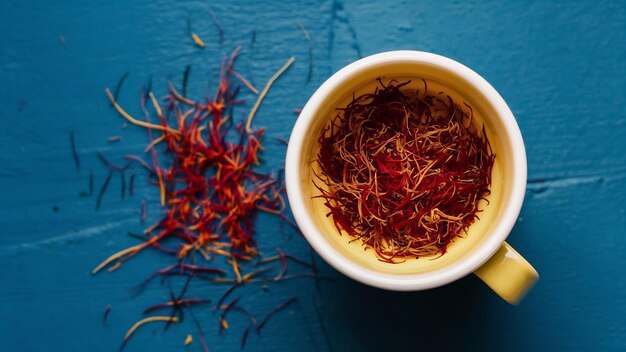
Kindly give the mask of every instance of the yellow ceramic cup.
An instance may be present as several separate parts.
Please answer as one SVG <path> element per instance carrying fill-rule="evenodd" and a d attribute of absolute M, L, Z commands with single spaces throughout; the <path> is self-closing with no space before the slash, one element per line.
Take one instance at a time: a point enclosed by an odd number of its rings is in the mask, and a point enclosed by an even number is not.
<path fill-rule="evenodd" d="M 350 64 L 333 75 L 314 93 L 300 114 L 290 138 L 285 169 L 288 198 L 295 218 L 306 239 L 321 257 L 340 272 L 362 283 L 381 288 L 400 291 L 423 290 L 448 284 L 473 272 L 485 282 L 499 295 L 512 304 L 517 304 L 538 279 L 538 274 L 528 262 L 504 241 L 514 226 L 524 199 L 527 175 L 526 155 L 520 130 L 511 111 L 503 99 L 491 85 L 475 72 L 454 60 L 430 53 L 415 51 L 391 51 L 367 57 Z M 463 101 L 473 107 L 475 124 L 480 127 L 484 125 L 496 156 L 492 174 L 491 194 L 488 203 L 481 204 L 480 220 L 471 225 L 466 237 L 456 239 L 445 254 L 437 259 L 429 258 L 412 259 L 400 264 L 390 264 L 379 261 L 372 250 L 366 251 L 359 241 L 350 242 L 349 236 L 340 234 L 326 214 L 328 210 L 320 198 L 312 198 L 319 193 L 313 184 L 314 171 L 320 170 L 315 162 L 319 148 L 317 138 L 336 108 L 344 106 L 356 95 L 373 91 L 378 77 L 402 81 L 411 80 L 413 88 L 422 87 L 422 78 L 428 82 L 429 91 L 444 91 L 458 101 Z"/>

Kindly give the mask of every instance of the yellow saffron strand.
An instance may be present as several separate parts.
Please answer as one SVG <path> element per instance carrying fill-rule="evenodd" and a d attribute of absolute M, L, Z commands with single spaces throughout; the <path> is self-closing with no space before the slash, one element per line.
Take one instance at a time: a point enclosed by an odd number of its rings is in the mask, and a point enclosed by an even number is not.
<path fill-rule="evenodd" d="M 259 95 L 255 103 L 248 116 L 247 122 L 245 127 L 247 132 L 250 133 L 251 131 L 251 124 L 254 116 L 257 110 L 265 96 L 276 79 L 278 79 L 291 65 L 295 61 L 295 57 L 291 57 L 270 79 L 266 84 L 264 88 Z"/>
<path fill-rule="evenodd" d="M 165 316 L 151 316 L 153 317 L 148 317 L 141 320 L 135 323 L 127 332 L 124 337 L 124 340 L 128 340 L 133 333 L 141 326 L 147 323 L 159 321 L 172 322 L 176 323 L 178 322 L 178 318 L 177 317 Z"/>
<path fill-rule="evenodd" d="M 161 206 L 164 207 L 165 205 L 165 188 L 162 176 L 160 170 L 157 170 L 157 174 L 159 185 L 160 194 L 160 198 Z"/>
<path fill-rule="evenodd" d="M 92 270 L 92 274 L 95 274 L 110 263 L 115 260 L 125 255 L 139 250 L 143 248 L 143 244 L 139 244 L 128 248 L 118 252 L 112 255 L 106 259 L 100 264 L 95 268 Z"/>
<path fill-rule="evenodd" d="M 197 46 L 202 48 L 203 47 L 205 46 L 204 42 L 202 40 L 196 33 L 192 33 L 191 36 L 194 42 Z"/>
<path fill-rule="evenodd" d="M 154 107 L 156 112 L 157 112 L 157 116 L 159 116 L 159 118 L 162 118 L 162 110 L 159 105 L 157 100 L 152 92 L 149 92 L 149 96 Z"/>
<path fill-rule="evenodd" d="M 189 99 L 184 97 L 179 93 L 176 90 L 171 82 L 168 82 L 169 88 L 172 95 L 178 100 L 186 104 L 191 106 L 195 106 L 198 105 L 197 103 Z"/>
<path fill-rule="evenodd" d="M 184 343 L 187 347 L 189 345 L 193 342 L 193 338 L 191 334 L 188 334 L 186 338 Z"/>
<path fill-rule="evenodd" d="M 153 150 L 154 146 L 161 142 L 165 139 L 165 135 L 161 135 L 161 136 L 153 140 L 144 150 L 145 153 L 149 152 L 152 148 Z"/>
<path fill-rule="evenodd" d="M 238 284 L 242 282 L 242 279 L 237 261 L 235 257 L 234 258 L 233 256 L 232 261 L 233 270 L 236 276 Z"/>
<path fill-rule="evenodd" d="M 175 134 L 179 134 L 179 132 L 168 127 L 154 124 L 139 120 L 136 119 L 127 113 L 117 102 L 112 94 L 108 88 L 106 88 L 105 91 L 109 99 L 119 114 L 127 120 L 132 123 L 139 126 L 146 128 L 170 132 Z"/>
<path fill-rule="evenodd" d="M 236 71 L 232 70 L 234 71 L 231 71 L 234 76 L 252 92 L 255 94 L 259 94 L 258 90 L 244 77 Z"/>

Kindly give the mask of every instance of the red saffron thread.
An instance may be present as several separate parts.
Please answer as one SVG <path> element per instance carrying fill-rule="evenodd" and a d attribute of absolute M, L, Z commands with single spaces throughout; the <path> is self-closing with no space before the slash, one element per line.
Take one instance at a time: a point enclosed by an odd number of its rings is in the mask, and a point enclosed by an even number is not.
<path fill-rule="evenodd" d="M 74 136 L 74 131 L 70 132 L 70 144 L 72 155 L 76 169 L 77 173 L 80 171 L 80 161 L 78 153 L 76 147 L 75 137 Z"/>
<path fill-rule="evenodd" d="M 280 311 L 286 308 L 297 300 L 297 297 L 293 297 L 273 308 L 265 317 L 256 327 L 257 334 L 258 332 L 259 334 L 261 330 L 267 323 L 271 318 L 274 315 Z"/>
<path fill-rule="evenodd" d="M 110 304 L 108 304 L 104 310 L 103 312 L 102 321 L 103 325 L 106 325 L 107 323 L 107 319 L 110 312 L 112 308 L 112 305 Z"/>

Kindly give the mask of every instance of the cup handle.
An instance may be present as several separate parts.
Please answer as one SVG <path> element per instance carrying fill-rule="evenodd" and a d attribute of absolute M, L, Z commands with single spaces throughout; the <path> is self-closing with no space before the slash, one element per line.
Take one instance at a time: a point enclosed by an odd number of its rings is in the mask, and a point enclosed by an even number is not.
<path fill-rule="evenodd" d="M 512 305 L 518 304 L 521 300 L 537 281 L 539 276 L 536 270 L 516 251 L 507 243 L 503 242 L 498 251 L 486 262 L 479 268 L 474 273 L 502 298 Z"/>

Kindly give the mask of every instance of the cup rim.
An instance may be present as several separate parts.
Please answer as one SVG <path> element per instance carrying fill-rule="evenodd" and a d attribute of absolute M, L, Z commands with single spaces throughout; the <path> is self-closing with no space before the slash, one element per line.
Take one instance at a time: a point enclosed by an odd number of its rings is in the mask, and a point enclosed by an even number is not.
<path fill-rule="evenodd" d="M 527 172 L 526 154 L 521 132 L 511 110 L 497 91 L 483 78 L 476 72 L 456 61 L 440 55 L 421 51 L 401 50 L 380 53 L 363 58 L 346 66 L 331 76 L 318 88 L 305 105 L 296 122 L 289 140 L 286 157 L 285 176 L 287 194 L 295 220 L 306 239 L 313 248 L 326 262 L 345 275 L 364 284 L 384 289 L 400 291 L 411 291 L 427 289 L 441 286 L 459 279 L 473 272 L 489 259 L 499 248 L 511 231 L 520 213 L 526 190 Z M 391 274 L 370 270 L 357 264 L 339 252 L 327 241 L 314 224 L 311 216 L 305 208 L 301 184 L 300 160 L 302 155 L 303 141 L 311 124 L 316 117 L 314 112 L 324 103 L 343 80 L 358 74 L 369 67 L 400 62 L 416 62 L 435 66 L 451 72 L 465 80 L 487 97 L 505 128 L 512 149 L 514 174 L 511 183 L 511 195 L 510 200 L 498 220 L 499 222 L 478 248 L 469 253 L 452 264 L 436 270 L 413 274 Z"/>

